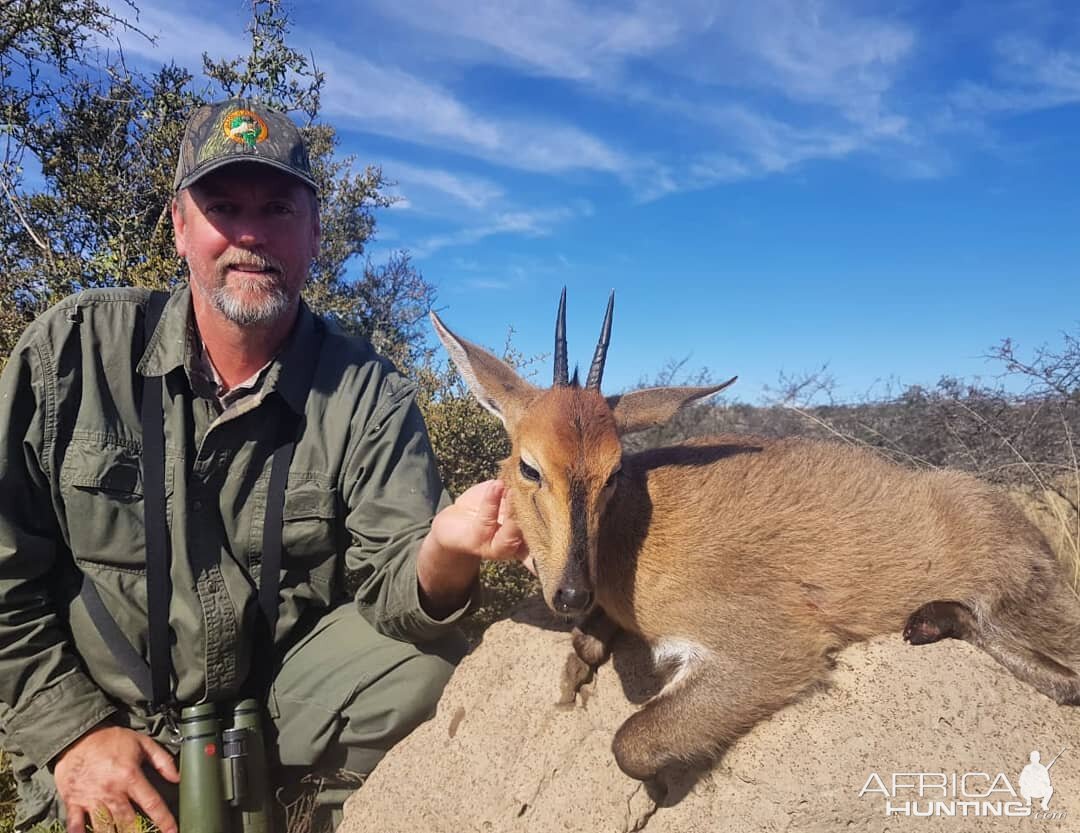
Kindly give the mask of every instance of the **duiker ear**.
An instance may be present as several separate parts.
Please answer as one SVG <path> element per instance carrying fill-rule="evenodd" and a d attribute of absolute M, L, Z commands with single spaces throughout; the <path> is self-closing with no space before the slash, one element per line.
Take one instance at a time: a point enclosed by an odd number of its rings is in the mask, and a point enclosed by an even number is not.
<path fill-rule="evenodd" d="M 518 419 L 528 402 L 538 392 L 535 387 L 522 380 L 510 366 L 487 351 L 455 335 L 445 326 L 433 310 L 430 318 L 437 334 L 473 394 L 481 405 L 500 419 L 507 428 Z"/>
<path fill-rule="evenodd" d="M 683 406 L 715 394 L 734 383 L 738 377 L 734 377 L 719 385 L 703 387 L 660 387 L 637 390 L 623 395 L 607 397 L 607 401 L 612 410 L 619 435 L 636 432 L 667 423 Z"/>

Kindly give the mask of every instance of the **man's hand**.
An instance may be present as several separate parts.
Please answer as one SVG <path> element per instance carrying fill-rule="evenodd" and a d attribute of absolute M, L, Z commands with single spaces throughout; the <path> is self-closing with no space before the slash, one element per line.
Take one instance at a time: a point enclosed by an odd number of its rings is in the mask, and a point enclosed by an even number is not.
<path fill-rule="evenodd" d="M 476 577 L 482 560 L 519 560 L 529 564 L 527 548 L 520 528 L 511 515 L 505 487 L 502 481 L 492 480 L 473 486 L 434 518 L 431 530 L 421 546 L 417 566 L 421 597 L 424 608 L 433 618 L 443 618 L 462 605 Z"/>
<path fill-rule="evenodd" d="M 169 752 L 149 737 L 123 727 L 104 725 L 94 729 L 69 746 L 60 756 L 53 770 L 57 790 L 66 807 L 68 833 L 85 833 L 87 815 L 92 823 L 98 814 L 107 812 L 120 833 L 136 830 L 135 804 L 164 833 L 177 833 L 177 825 L 165 802 L 146 777 L 142 769 L 143 762 L 148 761 L 168 781 L 179 783 L 179 773 Z"/>
<path fill-rule="evenodd" d="M 431 533 L 439 547 L 448 553 L 462 554 L 481 559 L 500 560 L 523 559 L 526 552 L 521 530 L 510 515 L 510 506 L 504 483 L 499 480 L 489 480 L 475 485 L 467 490 L 451 505 L 438 514 L 433 521 Z"/>

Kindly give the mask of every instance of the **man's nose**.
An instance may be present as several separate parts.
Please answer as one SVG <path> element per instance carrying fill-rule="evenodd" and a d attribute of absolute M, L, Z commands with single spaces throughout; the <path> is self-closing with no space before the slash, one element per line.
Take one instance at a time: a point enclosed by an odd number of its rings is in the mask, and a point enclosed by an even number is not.
<path fill-rule="evenodd" d="M 240 218 L 234 226 L 233 235 L 236 244 L 245 248 L 255 248 L 266 243 L 266 233 L 264 224 L 256 218 Z"/>

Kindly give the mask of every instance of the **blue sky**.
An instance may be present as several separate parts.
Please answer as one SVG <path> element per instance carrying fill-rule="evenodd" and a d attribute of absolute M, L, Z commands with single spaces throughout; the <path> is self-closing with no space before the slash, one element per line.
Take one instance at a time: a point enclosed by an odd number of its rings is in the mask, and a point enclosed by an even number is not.
<path fill-rule="evenodd" d="M 515 345 L 527 355 L 550 351 L 558 292 L 567 285 L 570 358 L 588 366 L 608 291 L 616 289 L 616 312 L 605 389 L 615 391 L 652 376 L 669 358 L 740 379 L 732 397 L 756 403 L 781 372 L 797 373 L 828 364 L 844 399 L 910 383 L 933 384 L 943 373 L 992 380 L 998 368 L 982 358 L 992 345 L 1011 336 L 1025 352 L 1077 329 L 1080 315 L 1080 21 L 1074 2 L 797 2 L 793 0 L 628 2 L 391 0 L 316 0 L 293 5 L 294 41 L 328 74 L 322 117 L 339 128 L 343 150 L 382 168 L 402 200 L 381 214 L 373 259 L 406 248 L 438 291 L 438 304 L 448 325 L 469 339 L 499 347 L 512 326 Z M 160 37 L 156 46 L 126 40 L 128 57 L 198 67 L 204 50 L 219 58 L 245 51 L 247 8 L 242 2 L 141 0 L 141 26 Z"/>

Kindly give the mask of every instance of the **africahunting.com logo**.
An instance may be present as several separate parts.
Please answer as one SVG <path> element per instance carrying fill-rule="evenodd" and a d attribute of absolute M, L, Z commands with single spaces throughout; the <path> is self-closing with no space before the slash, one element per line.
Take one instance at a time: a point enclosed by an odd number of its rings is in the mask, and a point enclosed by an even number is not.
<path fill-rule="evenodd" d="M 897 772 L 885 775 L 871 772 L 859 793 L 860 797 L 869 800 L 876 796 L 882 802 L 885 816 L 934 817 L 994 816 L 1056 821 L 1065 821 L 1067 811 L 1056 811 L 1050 806 L 1054 791 L 1050 771 L 1067 748 L 1057 753 L 1048 764 L 1043 764 L 1040 751 L 1031 751 L 1027 765 L 1022 768 L 1014 783 L 1005 772 L 991 773 L 978 771 L 964 772 Z"/>

